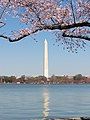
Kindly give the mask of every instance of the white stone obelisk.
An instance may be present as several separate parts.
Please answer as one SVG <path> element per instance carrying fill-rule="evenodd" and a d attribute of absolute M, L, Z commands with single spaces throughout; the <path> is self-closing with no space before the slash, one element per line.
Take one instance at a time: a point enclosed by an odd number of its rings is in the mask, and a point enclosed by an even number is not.
<path fill-rule="evenodd" d="M 48 77 L 48 43 L 46 39 L 45 38 L 44 45 L 44 61 L 43 74 L 47 79 Z"/>

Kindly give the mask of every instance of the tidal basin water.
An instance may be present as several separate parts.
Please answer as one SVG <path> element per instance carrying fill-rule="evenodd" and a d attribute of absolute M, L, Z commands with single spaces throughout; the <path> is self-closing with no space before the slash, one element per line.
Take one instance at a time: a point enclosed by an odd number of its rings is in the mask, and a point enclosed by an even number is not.
<path fill-rule="evenodd" d="M 0 84 L 0 120 L 40 120 L 44 118 L 48 118 L 73 117 L 79 117 L 83 116 L 86 117 L 90 117 L 90 86 L 89 84 L 77 85 L 38 85 L 20 84 L 19 85 L 13 84 Z"/>

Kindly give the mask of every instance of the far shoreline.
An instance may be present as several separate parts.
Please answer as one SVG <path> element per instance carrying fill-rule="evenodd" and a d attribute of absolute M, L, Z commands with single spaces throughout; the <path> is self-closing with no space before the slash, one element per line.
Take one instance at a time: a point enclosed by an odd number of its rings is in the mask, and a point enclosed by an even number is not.
<path fill-rule="evenodd" d="M 74 76 L 63 75 L 65 76 L 58 76 L 52 75 L 51 77 L 47 78 L 44 76 L 40 76 L 32 77 L 23 75 L 19 77 L 13 76 L 0 76 L 0 83 L 5 84 L 12 84 L 10 83 L 19 84 L 51 84 L 55 85 L 56 83 L 56 85 L 67 84 L 90 84 L 90 77 L 87 77 L 80 74 L 78 74 Z"/>
<path fill-rule="evenodd" d="M 90 85 L 90 83 L 0 83 L 0 85 Z"/>

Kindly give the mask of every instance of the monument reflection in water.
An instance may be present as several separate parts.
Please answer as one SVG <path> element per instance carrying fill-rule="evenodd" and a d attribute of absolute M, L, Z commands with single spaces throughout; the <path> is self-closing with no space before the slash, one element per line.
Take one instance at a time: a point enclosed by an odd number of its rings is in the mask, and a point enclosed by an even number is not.
<path fill-rule="evenodd" d="M 47 88 L 45 88 L 43 94 L 43 118 L 47 118 L 49 115 L 49 109 L 50 111 L 49 106 L 49 93 Z"/>

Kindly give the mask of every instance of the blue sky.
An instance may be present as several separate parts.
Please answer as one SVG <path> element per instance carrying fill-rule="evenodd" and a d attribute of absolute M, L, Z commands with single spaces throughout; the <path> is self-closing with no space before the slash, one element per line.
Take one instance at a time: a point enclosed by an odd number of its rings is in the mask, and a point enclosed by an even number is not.
<path fill-rule="evenodd" d="M 36 41 L 31 37 L 24 38 L 24 39 L 18 42 L 12 43 L 8 42 L 5 40 L 1 38 L 0 39 L 0 75 L 7 75 L 11 76 L 12 75 L 19 76 L 23 75 L 32 76 L 36 76 L 43 75 L 43 57 L 44 41 L 45 37 L 47 39 L 49 47 L 49 76 L 53 75 L 75 75 L 79 73 L 83 75 L 85 75 L 90 76 L 90 43 L 88 42 L 87 44 L 86 51 L 80 50 L 78 50 L 78 53 L 68 53 L 67 50 L 63 50 L 61 44 L 59 47 L 58 44 L 60 43 L 55 43 L 57 44 L 53 45 L 55 42 L 55 37 L 52 33 L 43 31 L 41 32 L 39 32 L 35 37 L 38 42 L 34 42 Z M 11 29 L 17 29 L 18 27 L 18 26 L 17 22 L 13 23 L 13 21 L 9 20 L 8 23 L 9 21 L 9 26 L 5 26 L 7 27 L 1 29 L 0 32 L 5 32 L 6 30 L 8 34 Z M 10 24 L 10 23 L 12 23 L 12 27 Z"/>

